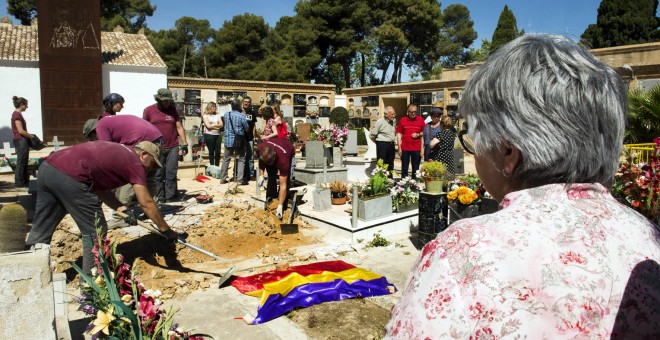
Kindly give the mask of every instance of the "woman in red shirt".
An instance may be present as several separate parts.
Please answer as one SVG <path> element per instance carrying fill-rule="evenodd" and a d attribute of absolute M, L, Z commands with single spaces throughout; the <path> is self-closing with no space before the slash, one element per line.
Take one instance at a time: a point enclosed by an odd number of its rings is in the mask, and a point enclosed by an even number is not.
<path fill-rule="evenodd" d="M 28 100 L 22 97 L 13 96 L 12 98 L 15 109 L 11 117 L 11 127 L 13 134 L 13 140 L 15 151 L 17 158 L 15 172 L 15 187 L 28 187 L 29 181 L 29 176 L 27 167 L 29 158 L 29 149 L 28 140 L 34 136 L 27 132 L 26 122 L 22 114 L 28 107 Z"/>

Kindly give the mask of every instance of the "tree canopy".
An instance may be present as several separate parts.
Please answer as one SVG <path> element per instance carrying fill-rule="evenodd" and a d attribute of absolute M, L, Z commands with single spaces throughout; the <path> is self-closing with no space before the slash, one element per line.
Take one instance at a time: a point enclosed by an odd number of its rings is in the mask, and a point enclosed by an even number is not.
<path fill-rule="evenodd" d="M 599 6 L 597 20 L 596 24 L 590 24 L 581 37 L 581 42 L 591 48 L 598 48 L 611 47 L 649 42 L 660 41 L 660 20 L 656 15 L 658 4 L 658 0 L 639 0 L 635 1 L 619 0 L 603 0 Z"/>
<path fill-rule="evenodd" d="M 517 25 L 517 21 L 515 16 L 511 10 L 505 5 L 501 13 L 495 30 L 492 37 L 490 48 L 490 52 L 491 54 L 497 50 L 501 46 L 511 41 L 524 34 L 524 31 L 519 31 Z"/>
<path fill-rule="evenodd" d="M 110 31 L 118 25 L 123 27 L 128 32 L 137 32 L 142 28 L 146 27 L 146 19 L 154 14 L 156 7 L 151 5 L 150 0 L 100 0 L 101 12 L 101 30 L 106 31 Z M 37 8 L 37 0 L 7 0 L 7 12 L 19 20 L 22 25 L 29 25 L 34 18 L 38 17 Z"/>
<path fill-rule="evenodd" d="M 263 17 L 247 13 L 235 16 L 230 20 L 225 21 L 220 29 L 212 29 L 208 20 L 189 17 L 182 17 L 176 21 L 173 28 L 155 31 L 148 28 L 147 21 L 157 8 L 147 0 L 101 0 L 101 29 L 108 32 L 118 25 L 133 33 L 142 28 L 156 50 L 168 66 L 168 74 L 176 76 L 209 77 L 250 80 L 323 83 L 336 85 L 338 91 L 345 87 L 374 85 L 401 82 L 404 69 L 423 79 L 429 79 L 444 68 L 472 61 L 473 56 L 468 49 L 477 37 L 469 11 L 464 5 L 454 4 L 442 10 L 441 3 L 436 0 L 299 0 L 294 7 L 295 15 L 282 17 L 274 27 L 270 27 Z M 8 12 L 27 24 L 36 16 L 36 0 L 8 0 Z"/>

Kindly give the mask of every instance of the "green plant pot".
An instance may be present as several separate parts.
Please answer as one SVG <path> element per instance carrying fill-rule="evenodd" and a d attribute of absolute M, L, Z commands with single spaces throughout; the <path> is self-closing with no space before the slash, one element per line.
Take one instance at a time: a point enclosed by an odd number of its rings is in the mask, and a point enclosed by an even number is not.
<path fill-rule="evenodd" d="M 431 193 L 439 193 L 443 192 L 443 190 L 444 180 L 440 178 L 430 177 L 424 177 L 425 187 L 425 191 Z"/>

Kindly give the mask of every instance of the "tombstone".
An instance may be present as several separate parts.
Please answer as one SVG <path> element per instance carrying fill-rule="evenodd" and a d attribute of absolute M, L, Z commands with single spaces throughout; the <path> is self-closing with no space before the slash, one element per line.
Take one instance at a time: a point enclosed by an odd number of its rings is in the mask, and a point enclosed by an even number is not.
<path fill-rule="evenodd" d="M 324 211 L 328 210 L 332 208 L 331 199 L 330 189 L 326 188 L 318 187 L 313 191 L 313 211 Z"/>
<path fill-rule="evenodd" d="M 293 106 L 289 105 L 281 105 L 280 107 L 283 117 L 287 117 L 292 118 L 294 115 L 294 110 Z"/>
<path fill-rule="evenodd" d="M 325 149 L 324 145 L 322 141 L 307 141 L 305 144 L 305 150 L 306 168 L 322 168 L 325 160 Z"/>
<path fill-rule="evenodd" d="M 58 137 L 56 136 L 54 136 L 53 141 L 48 143 L 49 145 L 54 146 L 54 150 L 52 151 L 58 151 L 60 146 L 63 146 L 64 144 L 64 142 L 62 142 L 58 141 Z"/>
<path fill-rule="evenodd" d="M 4 142 L 3 147 L 0 151 L 0 163 L 2 163 L 5 161 L 1 158 L 6 156 L 7 160 L 7 164 L 0 166 L 0 173 L 11 173 L 13 172 L 11 168 L 8 163 L 8 158 L 12 157 L 12 156 L 14 152 L 14 148 L 10 147 L 10 143 L 8 142 Z"/>
<path fill-rule="evenodd" d="M 308 141 L 311 135 L 311 124 L 307 123 L 300 123 L 296 125 L 296 129 L 298 138 L 298 141 L 303 142 L 304 142 Z"/>
<path fill-rule="evenodd" d="M 419 245 L 424 245 L 437 237 L 437 235 L 448 227 L 448 222 L 447 218 L 449 213 L 447 197 L 447 193 L 429 193 L 423 191 L 419 193 L 418 237 Z"/>
<path fill-rule="evenodd" d="M 344 150 L 347 155 L 355 156 L 358 154 L 357 143 L 357 130 L 349 130 L 348 132 L 348 136 L 344 146 Z"/>

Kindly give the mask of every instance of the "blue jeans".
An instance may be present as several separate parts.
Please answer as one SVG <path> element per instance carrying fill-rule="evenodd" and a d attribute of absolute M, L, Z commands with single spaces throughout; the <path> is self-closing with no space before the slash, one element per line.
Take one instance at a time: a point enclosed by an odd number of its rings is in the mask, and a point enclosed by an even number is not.
<path fill-rule="evenodd" d="M 246 159 L 244 171 L 244 178 L 242 179 L 245 183 L 249 181 L 251 177 L 256 177 L 256 175 L 254 165 L 253 141 L 249 141 L 247 144 L 246 149 L 246 155 L 245 157 Z"/>
<path fill-rule="evenodd" d="M 403 178 L 408 177 L 409 162 L 412 162 L 412 173 L 411 175 L 412 179 L 416 179 L 416 173 L 419 168 L 421 159 L 420 151 L 418 150 L 414 151 L 410 151 L 402 150 L 401 160 L 402 164 L 402 168 L 401 177 Z"/>
<path fill-rule="evenodd" d="M 177 198 L 177 182 L 178 160 L 178 155 L 179 147 L 178 146 L 171 148 L 163 148 L 162 151 L 160 160 L 163 166 L 156 171 L 155 179 L 156 183 L 155 188 L 159 200 L 163 201 Z"/>

